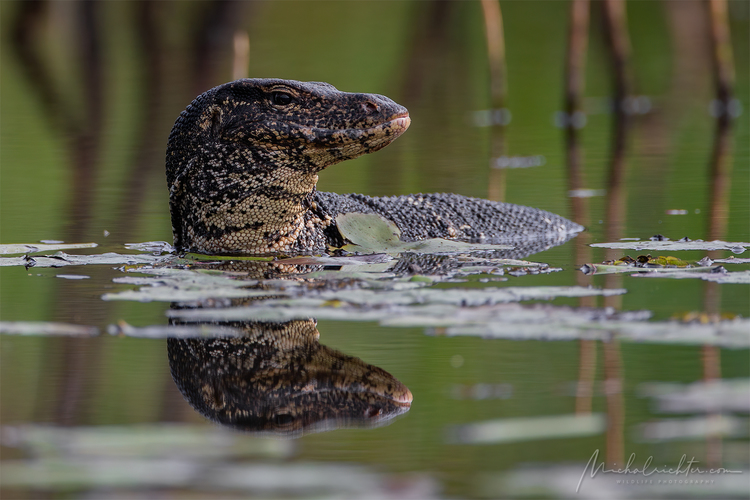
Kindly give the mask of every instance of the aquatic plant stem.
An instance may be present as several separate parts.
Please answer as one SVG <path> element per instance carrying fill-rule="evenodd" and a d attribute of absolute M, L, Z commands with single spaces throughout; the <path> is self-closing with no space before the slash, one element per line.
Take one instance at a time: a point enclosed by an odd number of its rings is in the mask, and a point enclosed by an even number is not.
<path fill-rule="evenodd" d="M 622 237 L 626 218 L 625 158 L 626 140 L 629 122 L 626 110 L 626 102 L 631 93 L 631 83 L 629 62 L 630 56 L 630 45 L 624 0 L 605 0 L 602 4 L 603 19 L 612 63 L 613 79 L 614 124 L 612 148 L 607 189 L 606 227 L 605 232 L 608 241 L 616 241 Z M 624 460 L 624 401 L 622 390 L 624 376 L 619 345 L 615 340 L 604 344 L 604 363 L 608 421 L 607 438 L 607 463 L 612 464 L 622 464 Z M 616 288 L 622 286 L 622 275 L 605 276 L 605 288 Z M 605 307 L 621 308 L 621 300 L 608 297 L 604 301 Z M 607 251 L 607 259 L 616 258 L 612 251 Z"/>
<path fill-rule="evenodd" d="M 583 174 L 582 155 L 578 138 L 578 129 L 574 124 L 573 115 L 582 112 L 582 97 L 585 87 L 585 70 L 588 41 L 589 14 L 590 6 L 589 0 L 575 0 L 571 3 L 570 18 L 570 23 L 565 70 L 565 88 L 564 107 L 566 119 L 565 127 L 569 190 L 576 191 L 585 188 L 585 183 Z M 587 198 L 578 196 L 570 197 L 573 214 L 573 219 L 584 227 L 589 225 Z M 588 262 L 588 258 L 578 259 L 579 263 Z"/>
<path fill-rule="evenodd" d="M 585 87 L 585 73 L 590 12 L 590 0 L 574 0 L 571 4 L 565 71 L 564 109 L 566 120 L 564 129 L 565 133 L 569 191 L 574 192 L 585 188 L 583 169 L 583 154 L 580 144 L 580 132 L 573 117 L 578 113 L 582 113 L 582 99 Z M 575 410 L 577 414 L 591 413 L 594 381 L 597 362 L 597 342 L 589 340 L 580 340 L 579 345 L 579 371 L 576 395 Z M 574 221 L 584 226 L 589 226 L 589 209 L 588 198 L 574 195 L 570 200 Z M 575 240 L 575 266 L 592 259 L 592 252 L 589 233 L 583 233 Z M 578 286 L 592 286 L 592 278 L 582 273 L 578 273 L 575 278 Z M 596 297 L 581 297 L 578 304 L 582 307 L 596 307 Z"/>
<path fill-rule="evenodd" d="M 613 339 L 603 344 L 604 354 L 605 389 L 607 413 L 607 427 L 606 440 L 607 444 L 606 455 L 607 463 L 611 466 L 624 464 L 624 437 L 625 405 L 622 390 L 624 380 L 619 340 Z"/>
<path fill-rule="evenodd" d="M 483 9 L 490 73 L 490 78 L 492 101 L 492 105 L 494 109 L 499 109 L 505 106 L 505 102 L 507 93 L 507 78 L 503 24 L 501 10 L 498 0 L 482 0 L 481 4 Z"/>
<path fill-rule="evenodd" d="M 727 0 L 708 0 L 707 5 L 710 22 L 710 42 L 716 92 L 716 99 L 714 106 L 716 113 L 716 128 L 710 168 L 709 226 L 707 232 L 709 240 L 726 239 L 729 212 L 729 189 L 731 181 L 732 160 L 731 155 L 731 110 L 734 88 L 734 65 L 727 11 Z M 714 346 L 703 346 L 702 351 L 703 379 L 708 382 L 721 379 L 721 351 Z M 721 305 L 721 289 L 718 283 L 707 282 L 704 286 L 704 307 L 710 321 L 720 321 Z M 706 436 L 706 461 L 709 467 L 720 467 L 722 462 L 722 436 L 716 433 L 711 433 Z M 713 412 L 707 417 L 713 421 L 722 417 L 717 412 Z M 719 252 L 709 252 L 709 258 L 718 258 Z"/>
<path fill-rule="evenodd" d="M 733 55 L 728 17 L 726 0 L 708 0 L 707 4 L 710 22 L 710 36 L 712 60 L 718 101 L 724 106 L 722 115 L 729 118 L 728 107 L 733 96 L 733 92 L 735 76 Z"/>
<path fill-rule="evenodd" d="M 232 79 L 235 80 L 243 78 L 248 78 L 249 73 L 250 40 L 247 31 L 239 30 L 234 33 L 233 44 L 234 53 L 233 64 Z"/>
<path fill-rule="evenodd" d="M 624 0 L 604 0 L 602 4 L 602 9 L 605 32 L 610 51 L 614 80 L 614 98 L 616 109 L 622 109 L 625 104 L 625 99 L 632 93 L 632 83 L 630 63 L 631 46 L 627 28 L 626 4 Z"/>
<path fill-rule="evenodd" d="M 589 0 L 572 0 L 571 5 L 565 72 L 565 110 L 569 117 L 575 112 L 582 110 L 581 100 L 585 87 L 585 74 L 588 39 L 590 4 Z"/>
<path fill-rule="evenodd" d="M 507 71 L 505 53 L 504 33 L 501 9 L 498 0 L 482 0 L 482 5 L 486 36 L 488 60 L 490 72 L 491 108 L 492 113 L 498 113 L 505 108 L 507 93 Z M 506 174 L 505 169 L 493 168 L 494 161 L 505 153 L 504 123 L 492 123 L 491 130 L 490 177 L 488 184 L 488 199 L 495 201 L 503 201 L 505 197 L 506 185 Z"/>

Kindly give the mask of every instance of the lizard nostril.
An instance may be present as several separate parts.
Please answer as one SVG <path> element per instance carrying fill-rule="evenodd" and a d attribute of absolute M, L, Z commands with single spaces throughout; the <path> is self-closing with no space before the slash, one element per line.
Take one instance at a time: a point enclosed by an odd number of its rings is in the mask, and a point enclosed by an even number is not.
<path fill-rule="evenodd" d="M 363 109 L 366 113 L 371 113 L 380 111 L 379 110 L 379 106 L 375 103 L 369 100 L 368 100 L 361 104 Z"/>

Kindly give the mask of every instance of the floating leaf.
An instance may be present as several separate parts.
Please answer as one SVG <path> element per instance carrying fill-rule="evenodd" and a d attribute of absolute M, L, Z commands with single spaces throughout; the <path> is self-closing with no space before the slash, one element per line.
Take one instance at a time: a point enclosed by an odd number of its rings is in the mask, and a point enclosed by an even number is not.
<path fill-rule="evenodd" d="M 557 318 L 553 315 L 548 322 L 526 322 L 514 323 L 500 322 L 458 325 L 445 328 L 440 334 L 450 336 L 458 335 L 479 336 L 485 338 L 555 340 L 590 339 L 609 339 L 613 337 L 627 341 L 665 344 L 714 345 L 727 348 L 750 348 L 750 319 L 738 319 L 709 324 L 683 323 L 675 321 L 656 322 L 615 320 L 611 321 L 569 321 L 569 318 Z"/>
<path fill-rule="evenodd" d="M 18 321 L 16 322 L 0 322 L 0 333 L 5 334 L 32 336 L 64 336 L 87 337 L 97 336 L 99 332 L 98 328 L 90 326 L 50 322 L 32 322 Z"/>
<path fill-rule="evenodd" d="M 747 419 L 728 415 L 704 415 L 680 419 L 676 418 L 655 420 L 638 424 L 635 430 L 642 441 L 654 443 L 678 440 L 682 441 L 690 439 L 703 439 L 720 436 L 724 438 L 742 438 L 747 437 Z"/>
<path fill-rule="evenodd" d="M 74 249 L 93 248 L 99 246 L 95 243 L 63 244 L 51 244 L 38 243 L 34 244 L 0 244 L 0 254 L 4 255 L 21 254 L 35 253 Z"/>
<path fill-rule="evenodd" d="M 216 325 L 204 324 L 178 325 L 156 325 L 144 327 L 134 327 L 123 321 L 117 324 L 108 326 L 107 331 L 110 335 L 123 336 L 138 338 L 186 338 L 219 337 L 240 337 L 245 334 L 242 329 Z"/>
<path fill-rule="evenodd" d="M 750 245 L 750 243 L 744 242 L 703 241 L 698 240 L 694 241 L 626 241 L 603 243 L 594 243 L 589 246 L 600 248 L 621 249 L 630 249 L 638 251 L 647 250 L 670 251 L 695 250 L 704 250 L 708 251 L 717 250 L 729 250 L 736 254 L 743 253 Z"/>
<path fill-rule="evenodd" d="M 352 266 L 378 264 L 391 262 L 395 259 L 388 254 L 383 253 L 379 254 L 355 255 L 345 257 L 323 256 L 305 256 L 280 259 L 277 261 L 282 264 L 295 265 L 314 265 L 319 264 L 327 266 L 334 266 L 338 265 L 347 266 Z"/>
<path fill-rule="evenodd" d="M 456 426 L 448 429 L 447 442 L 455 444 L 489 444 L 506 443 L 544 439 L 553 439 L 590 436 L 604 433 L 607 427 L 607 417 L 603 414 L 592 413 L 588 414 L 577 414 L 550 416 L 499 419 Z"/>
<path fill-rule="evenodd" d="M 123 246 L 130 250 L 135 250 L 143 252 L 160 253 L 173 253 L 175 250 L 173 246 L 167 242 L 163 241 L 149 241 L 151 242 L 133 243 L 127 243 Z"/>
<path fill-rule="evenodd" d="M 343 247 L 345 251 L 363 253 L 379 253 L 398 254 L 408 252 L 429 254 L 459 252 L 512 249 L 514 246 L 469 243 L 439 238 L 433 238 L 412 242 L 405 242 L 400 240 L 401 231 L 393 222 L 386 219 L 377 214 L 347 213 L 336 216 L 336 224 L 343 237 L 352 243 Z"/>
<path fill-rule="evenodd" d="M 169 255 L 163 257 L 146 254 L 137 254 L 129 255 L 113 253 L 108 253 L 93 255 L 75 255 L 62 252 L 58 252 L 52 255 L 38 256 L 31 256 L 27 255 L 20 257 L 0 258 L 0 267 L 5 266 L 17 266 L 47 268 L 54 268 L 75 265 L 137 265 L 148 264 L 167 263 L 175 261 L 175 257 Z"/>
<path fill-rule="evenodd" d="M 699 268 L 688 270 L 694 272 L 675 271 L 670 269 L 666 269 L 659 273 L 650 272 L 633 275 L 640 277 L 664 277 L 676 279 L 693 278 L 697 278 L 708 281 L 724 284 L 750 284 L 750 270 L 730 272 L 720 266 L 716 268 Z"/>
<path fill-rule="evenodd" d="M 138 424 L 130 423 L 125 425 L 62 426 L 27 424 L 4 428 L 4 437 L 12 435 L 12 439 L 3 440 L 3 445 L 22 448 L 35 458 L 64 459 L 80 460 L 85 459 L 103 461 L 115 459 L 144 460 L 143 465 L 149 465 L 149 460 L 160 458 L 174 460 L 176 456 L 184 460 L 195 459 L 217 459 L 231 460 L 240 457 L 262 457 L 289 458 L 296 448 L 292 440 L 261 439 L 251 436 L 235 433 L 212 426 L 169 423 L 155 424 Z M 27 469 L 34 467 L 30 463 Z M 110 464 L 113 469 L 116 464 Z M 60 479 L 65 480 L 64 474 Z"/>
<path fill-rule="evenodd" d="M 223 457 L 228 453 L 217 454 L 219 461 L 204 460 L 200 454 L 195 458 L 172 447 L 167 449 L 166 459 L 153 459 L 143 452 L 128 456 L 105 458 L 94 456 L 52 457 L 4 460 L 0 476 L 4 490 L 11 491 L 27 490 L 96 492 L 117 490 L 136 491 L 168 490 L 173 491 L 189 491 L 181 498 L 191 498 L 193 490 L 199 492 L 193 498 L 206 498 L 205 491 L 210 491 L 215 498 L 272 498 L 281 496 L 287 498 L 309 498 L 312 491 L 321 498 L 386 498 L 393 495 L 392 486 L 403 478 L 377 472 L 356 464 L 316 463 L 277 460 L 269 463 L 231 460 Z M 203 457 L 218 446 L 238 443 L 242 435 L 223 435 L 210 439 L 199 439 Z M 129 438 L 141 444 L 137 427 Z M 406 494 L 418 497 L 423 491 L 413 489 Z M 72 427 L 64 427 L 60 432 L 70 436 Z M 286 445 L 276 445 L 277 449 L 292 448 Z M 96 443 L 107 443 L 106 439 L 97 439 Z M 429 483 L 430 491 L 438 488 Z M 131 493 L 124 498 L 137 498 Z M 146 440 L 146 449 L 153 449 Z M 273 449 L 275 445 L 265 445 L 266 448 Z M 160 443 L 158 436 L 153 442 Z M 101 493 L 93 496 L 102 498 Z"/>
<path fill-rule="evenodd" d="M 657 267 L 649 268 L 639 267 L 627 265 L 607 264 L 584 264 L 580 269 L 583 273 L 588 275 L 619 274 L 651 274 L 655 276 L 670 277 L 674 274 L 684 274 L 686 275 L 694 273 L 704 273 L 711 272 L 716 268 L 706 267 L 698 267 L 681 269 L 677 270 L 673 268 L 661 268 Z"/>
<path fill-rule="evenodd" d="M 750 258 L 737 258 L 734 256 L 730 256 L 729 258 L 723 259 L 716 259 L 712 260 L 707 257 L 708 263 L 705 265 L 711 265 L 711 263 L 715 262 L 729 264 L 746 264 L 750 263 Z"/>
<path fill-rule="evenodd" d="M 650 397 L 655 399 L 656 411 L 662 413 L 688 413 L 737 412 L 750 413 L 750 379 L 744 378 L 737 379 L 725 379 L 702 381 L 687 384 L 656 382 L 650 382 L 642 384 L 638 387 L 638 394 L 642 397 Z"/>
<path fill-rule="evenodd" d="M 188 253 L 183 257 L 187 260 L 192 260 L 202 262 L 214 262 L 237 261 L 272 261 L 276 258 L 269 256 L 235 255 L 213 255 L 193 253 Z"/>
<path fill-rule="evenodd" d="M 570 287 L 540 286 L 538 287 L 494 287 L 472 288 L 420 288 L 409 290 L 382 292 L 364 289 L 340 291 L 324 291 L 320 293 L 320 298 L 335 299 L 354 304 L 371 306 L 388 305 L 431 304 L 451 304 L 466 307 L 488 305 L 507 302 L 515 302 L 533 300 L 548 300 L 558 297 L 579 297 L 597 295 L 606 296 L 624 294 L 627 290 L 619 289 L 606 290 L 583 287 Z"/>
<path fill-rule="evenodd" d="M 722 266 L 711 267 L 714 262 L 719 262 L 731 264 L 738 264 L 749 263 L 750 259 L 740 259 L 733 256 L 730 258 L 713 260 L 706 257 L 694 264 L 672 256 L 660 256 L 655 258 L 650 255 L 641 255 L 634 259 L 628 255 L 613 261 L 606 261 L 602 264 L 584 264 L 580 269 L 583 273 L 591 275 L 596 274 L 635 273 L 640 276 L 681 278 L 698 277 L 708 280 L 726 283 L 746 283 L 746 278 L 743 273 L 729 272 Z"/>
<path fill-rule="evenodd" d="M 158 301 L 169 302 L 189 302 L 212 298 L 225 298 L 234 299 L 256 297 L 283 296 L 287 295 L 284 291 L 274 288 L 268 289 L 250 288 L 258 284 L 258 280 L 239 280 L 231 275 L 214 273 L 210 271 L 162 268 L 138 269 L 139 273 L 151 275 L 144 277 L 127 276 L 113 279 L 114 283 L 141 285 L 142 289 L 103 294 L 102 300 L 124 300 L 144 302 Z M 294 287 L 294 282 L 288 282 L 289 288 Z"/>
<path fill-rule="evenodd" d="M 321 319 L 348 321 L 376 321 L 389 326 L 423 326 L 460 324 L 464 322 L 485 326 L 490 323 L 505 322 L 509 315 L 508 310 L 502 307 L 506 303 L 530 300 L 546 300 L 556 297 L 575 297 L 597 295 L 611 295 L 625 293 L 623 289 L 605 290 L 582 287 L 547 287 L 461 288 L 439 289 L 425 287 L 422 282 L 402 282 L 410 289 L 402 290 L 323 290 L 318 293 L 286 298 L 271 298 L 240 307 L 230 307 L 219 309 L 172 309 L 167 312 L 169 317 L 190 321 L 278 321 L 314 317 Z M 545 314 L 532 311 L 525 319 L 544 320 Z"/>
<path fill-rule="evenodd" d="M 395 274 L 387 272 L 393 265 L 389 263 L 382 264 L 347 266 L 343 266 L 337 270 L 327 270 L 315 271 L 298 276 L 307 279 L 336 280 L 352 279 L 363 280 L 395 278 Z"/>

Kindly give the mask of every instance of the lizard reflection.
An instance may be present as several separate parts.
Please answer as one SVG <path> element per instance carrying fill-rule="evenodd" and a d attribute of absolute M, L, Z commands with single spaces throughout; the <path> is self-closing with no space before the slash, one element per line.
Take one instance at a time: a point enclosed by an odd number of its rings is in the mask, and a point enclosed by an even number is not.
<path fill-rule="evenodd" d="M 373 427 L 384 424 L 409 410 L 412 399 L 410 390 L 386 371 L 318 343 L 319 333 L 314 319 L 281 323 L 259 322 L 234 322 L 221 324 L 242 330 L 241 337 L 168 339 L 169 362 L 174 381 L 185 398 L 198 412 L 213 421 L 239 430 L 294 437 L 304 434 L 355 426 Z"/>

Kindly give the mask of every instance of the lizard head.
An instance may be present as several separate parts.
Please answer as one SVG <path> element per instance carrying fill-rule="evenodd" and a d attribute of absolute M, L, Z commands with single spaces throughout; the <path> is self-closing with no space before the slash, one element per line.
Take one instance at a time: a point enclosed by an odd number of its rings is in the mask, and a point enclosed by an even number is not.
<path fill-rule="evenodd" d="M 250 162 L 290 166 L 304 172 L 317 172 L 332 164 L 381 149 L 398 137 L 408 128 L 410 121 L 408 110 L 383 95 L 341 92 L 328 83 L 270 79 L 242 79 L 213 88 L 198 97 L 180 114 L 170 135 L 167 153 L 167 172 L 169 185 L 187 168 L 191 159 L 216 150 Z"/>
<path fill-rule="evenodd" d="M 216 87 L 197 97 L 179 116 L 169 137 L 166 162 L 175 245 L 180 250 L 189 249 L 208 252 L 239 251 L 225 241 L 227 232 L 248 229 L 248 225 L 263 222 L 263 233 L 284 233 L 303 211 L 301 201 L 313 191 L 319 171 L 330 165 L 381 149 L 403 133 L 410 124 L 408 110 L 382 95 L 341 92 L 327 83 L 266 79 L 242 79 Z M 251 212 L 255 207 L 277 205 L 276 218 L 264 213 L 256 214 L 265 218 L 240 217 L 237 212 Z M 263 199 L 258 203 L 246 200 L 253 197 Z M 221 244 L 211 244 L 221 238 L 225 238 Z"/>

